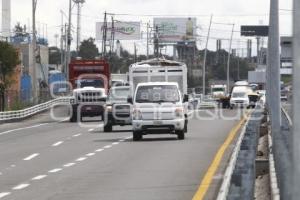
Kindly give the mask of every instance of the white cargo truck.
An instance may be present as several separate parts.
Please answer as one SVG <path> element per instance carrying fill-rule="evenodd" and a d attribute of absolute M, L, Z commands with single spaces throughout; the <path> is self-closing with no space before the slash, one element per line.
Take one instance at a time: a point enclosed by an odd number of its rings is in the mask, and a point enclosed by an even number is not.
<path fill-rule="evenodd" d="M 139 83 L 152 82 L 176 82 L 182 95 L 188 94 L 187 77 L 187 67 L 184 63 L 162 59 L 153 59 L 137 63 L 131 65 L 129 69 L 129 83 L 132 88 L 133 93 Z"/>

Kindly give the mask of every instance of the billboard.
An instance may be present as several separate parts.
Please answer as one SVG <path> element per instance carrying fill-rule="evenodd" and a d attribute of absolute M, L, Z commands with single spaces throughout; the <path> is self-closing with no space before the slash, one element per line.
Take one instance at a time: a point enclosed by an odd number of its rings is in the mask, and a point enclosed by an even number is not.
<path fill-rule="evenodd" d="M 268 35 L 269 30 L 269 26 L 264 26 L 260 25 L 262 26 L 241 26 L 241 36 L 256 36 L 267 37 Z"/>
<path fill-rule="evenodd" d="M 137 40 L 141 39 L 141 33 L 140 26 L 140 22 L 125 22 L 115 21 L 114 24 L 114 29 L 115 37 L 114 35 L 115 40 Z M 104 24 L 103 22 L 96 22 L 96 40 L 102 40 L 102 36 L 103 32 Z M 107 39 L 111 39 L 110 38 L 112 31 L 112 23 L 107 23 Z"/>
<path fill-rule="evenodd" d="M 159 37 L 159 41 L 163 43 L 172 43 L 189 40 L 195 40 L 196 32 L 196 18 L 154 18 L 154 28 L 158 27 Z"/>

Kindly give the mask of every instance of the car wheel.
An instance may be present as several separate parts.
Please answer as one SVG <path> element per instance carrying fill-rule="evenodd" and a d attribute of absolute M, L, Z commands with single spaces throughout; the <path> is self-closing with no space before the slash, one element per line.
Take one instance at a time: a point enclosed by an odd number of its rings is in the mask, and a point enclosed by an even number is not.
<path fill-rule="evenodd" d="M 104 132 L 112 132 L 112 124 L 108 123 L 104 126 Z"/>
<path fill-rule="evenodd" d="M 185 135 L 184 130 L 179 130 L 181 131 L 176 131 L 177 136 L 178 140 L 184 140 L 185 139 Z"/>
<path fill-rule="evenodd" d="M 142 136 L 141 132 L 137 131 L 133 131 L 133 141 L 137 141 L 141 140 L 143 136 Z"/>

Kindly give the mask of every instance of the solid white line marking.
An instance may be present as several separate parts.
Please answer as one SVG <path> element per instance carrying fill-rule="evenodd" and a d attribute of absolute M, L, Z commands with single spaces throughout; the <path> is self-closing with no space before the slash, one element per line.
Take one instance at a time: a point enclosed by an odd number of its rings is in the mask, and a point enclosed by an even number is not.
<path fill-rule="evenodd" d="M 50 173 L 54 173 L 58 172 L 62 170 L 61 168 L 58 168 L 48 171 Z"/>
<path fill-rule="evenodd" d="M 71 137 L 77 137 L 81 135 L 82 134 L 76 134 Z"/>
<path fill-rule="evenodd" d="M 24 161 L 28 161 L 38 156 L 40 154 L 37 153 L 35 153 L 23 159 Z"/>
<path fill-rule="evenodd" d="M 18 185 L 11 189 L 16 190 L 20 190 L 25 188 L 29 186 L 31 184 L 22 184 Z"/>
<path fill-rule="evenodd" d="M 86 156 L 90 157 L 95 155 L 95 153 L 90 153 L 86 154 Z"/>
<path fill-rule="evenodd" d="M 91 132 L 95 130 L 94 129 L 90 129 L 87 131 Z"/>
<path fill-rule="evenodd" d="M 2 192 L 4 193 L 0 193 L 0 198 L 2 198 L 11 194 L 10 192 Z"/>
<path fill-rule="evenodd" d="M 116 142 L 112 143 L 112 145 L 118 145 L 119 143 L 120 142 Z"/>
<path fill-rule="evenodd" d="M 74 163 L 69 163 L 62 166 L 66 167 L 70 167 L 76 164 Z"/>
<path fill-rule="evenodd" d="M 52 145 L 54 147 L 61 145 L 63 142 L 64 144 L 64 141 L 60 141 Z"/>
<path fill-rule="evenodd" d="M 104 151 L 104 149 L 98 149 L 94 152 L 99 152 Z"/>
<path fill-rule="evenodd" d="M 111 145 L 107 145 L 103 147 L 103 148 L 107 149 L 113 147 Z"/>
<path fill-rule="evenodd" d="M 75 161 L 79 162 L 83 161 L 87 159 L 86 157 L 81 157 L 79 158 Z"/>
<path fill-rule="evenodd" d="M 4 135 L 9 133 L 21 130 L 29 129 L 38 127 L 43 126 L 48 124 L 50 123 L 42 123 L 44 124 L 40 124 L 32 126 L 20 128 L 10 130 L 3 132 L 0 133 L 0 135 Z"/>
<path fill-rule="evenodd" d="M 37 176 L 31 179 L 34 180 L 39 180 L 43 179 L 47 177 L 47 175 L 41 175 Z"/>

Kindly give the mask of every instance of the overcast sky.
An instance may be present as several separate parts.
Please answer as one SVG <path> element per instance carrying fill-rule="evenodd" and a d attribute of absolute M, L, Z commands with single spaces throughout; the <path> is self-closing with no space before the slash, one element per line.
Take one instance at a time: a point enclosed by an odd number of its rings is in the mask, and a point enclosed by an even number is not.
<path fill-rule="evenodd" d="M 125 20 L 140 21 L 144 23 L 152 21 L 153 17 L 144 15 L 163 15 L 167 16 L 171 15 L 178 16 L 193 16 L 197 17 L 197 25 L 202 28 L 198 32 L 198 34 L 205 36 L 208 28 L 210 15 L 214 15 L 213 21 L 216 22 L 212 27 L 212 37 L 230 38 L 230 34 L 231 26 L 225 25 L 220 25 L 216 23 L 234 23 L 236 32 L 240 30 L 240 25 L 268 24 L 269 0 L 176 0 L 178 1 L 170 0 L 86 0 L 82 10 L 82 39 L 90 37 L 95 37 L 95 22 L 103 20 L 103 15 L 104 11 L 117 14 L 131 14 L 127 16 L 121 15 L 116 15 L 114 19 L 121 20 Z M 55 45 L 55 40 L 54 35 L 60 33 L 61 16 L 60 11 L 68 12 L 68 0 L 38 0 L 37 13 L 37 29 L 41 35 L 46 34 L 46 23 L 47 25 L 47 35 L 51 45 Z M 31 0 L 12 0 L 12 27 L 18 22 L 31 26 Z M 280 23 L 282 35 L 291 35 L 291 14 L 292 0 L 280 0 L 280 14 L 281 21 Z M 233 44 L 235 48 L 244 48 L 245 44 L 245 38 L 241 38 L 239 33 L 235 32 Z M 138 50 L 143 53 L 145 50 L 145 41 L 137 41 Z M 132 50 L 133 42 L 123 42 L 123 46 Z M 73 21 L 75 27 L 76 25 L 76 8 L 73 11 Z M 215 46 L 215 41 L 211 40 L 209 46 L 213 50 Z M 203 38 L 199 42 L 199 46 L 203 48 L 205 42 Z M 224 48 L 226 48 L 226 41 L 224 41 Z"/>

